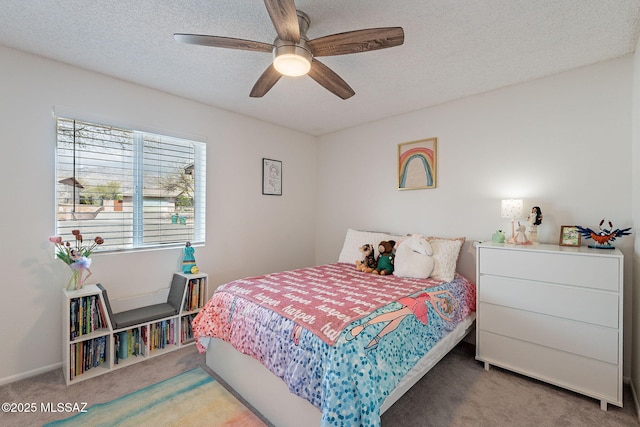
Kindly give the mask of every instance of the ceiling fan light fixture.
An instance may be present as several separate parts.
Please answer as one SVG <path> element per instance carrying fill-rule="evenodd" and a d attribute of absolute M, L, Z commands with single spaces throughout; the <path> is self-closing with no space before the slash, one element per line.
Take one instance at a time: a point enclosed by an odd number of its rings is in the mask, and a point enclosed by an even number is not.
<path fill-rule="evenodd" d="M 342 99 L 347 99 L 355 95 L 354 91 L 341 77 L 328 67 L 314 58 L 319 57 L 351 54 L 389 48 L 404 44 L 404 30 L 400 27 L 367 28 L 359 30 L 343 32 L 316 38 L 309 40 L 306 35 L 310 24 L 309 16 L 295 8 L 294 0 L 264 0 L 265 6 L 276 32 L 277 36 L 272 44 L 250 40 L 210 35 L 175 33 L 174 38 L 180 42 L 206 46 L 268 53 L 272 51 L 273 61 L 258 78 L 249 95 L 253 98 L 263 97 L 283 76 L 299 76 L 308 75 L 319 84 L 332 93 Z"/>
<path fill-rule="evenodd" d="M 310 52 L 302 46 L 298 45 L 282 45 L 276 44 L 273 50 L 273 65 L 277 71 L 286 76 L 296 77 L 305 75 L 310 71 L 312 57 Z"/>

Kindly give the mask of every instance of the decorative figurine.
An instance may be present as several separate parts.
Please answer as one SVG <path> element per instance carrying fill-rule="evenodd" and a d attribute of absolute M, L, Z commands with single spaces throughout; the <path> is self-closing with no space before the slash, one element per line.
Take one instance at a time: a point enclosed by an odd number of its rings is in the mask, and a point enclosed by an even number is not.
<path fill-rule="evenodd" d="M 186 274 L 196 274 L 199 270 L 196 264 L 194 255 L 195 249 L 192 247 L 190 242 L 186 242 L 184 250 L 184 254 L 182 264 L 182 272 Z"/>
<path fill-rule="evenodd" d="M 531 213 L 528 218 L 529 226 L 529 240 L 534 243 L 537 242 L 537 226 L 541 224 L 543 216 L 540 207 L 534 206 L 531 211 Z"/>
<path fill-rule="evenodd" d="M 624 229 L 617 229 L 613 230 L 613 225 L 611 221 L 608 221 L 609 229 L 603 229 L 602 226 L 606 220 L 603 218 L 599 224 L 599 232 L 596 232 L 587 227 L 575 226 L 583 237 L 589 239 L 593 239 L 596 243 L 587 245 L 591 248 L 604 249 L 614 249 L 614 246 L 610 244 L 618 237 L 626 236 L 631 234 L 631 227 Z"/>
<path fill-rule="evenodd" d="M 522 225 L 518 220 L 518 226 L 516 229 L 515 241 L 512 243 L 519 245 L 525 245 L 532 244 L 532 243 L 527 237 L 526 232 L 525 234 L 526 227 L 523 223 Z"/>
<path fill-rule="evenodd" d="M 504 243 L 506 239 L 506 237 L 503 231 L 501 230 L 497 230 L 492 236 L 492 241 L 496 243 Z"/>
<path fill-rule="evenodd" d="M 86 279 L 92 275 L 92 272 L 90 268 L 92 261 L 91 259 L 85 256 L 81 255 L 77 249 L 70 249 L 69 254 L 70 259 L 74 261 L 70 265 L 71 269 L 75 271 L 78 276 L 77 289 L 81 289 L 83 286 Z M 83 277 L 85 271 L 89 273 Z"/>

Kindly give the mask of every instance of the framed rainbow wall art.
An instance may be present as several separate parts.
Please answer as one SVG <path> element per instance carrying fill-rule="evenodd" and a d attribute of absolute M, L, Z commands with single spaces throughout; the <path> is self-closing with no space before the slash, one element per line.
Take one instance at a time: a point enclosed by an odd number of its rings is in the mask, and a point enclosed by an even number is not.
<path fill-rule="evenodd" d="M 398 186 L 399 190 L 436 188 L 436 166 L 437 138 L 431 138 L 403 143 L 398 145 Z"/>

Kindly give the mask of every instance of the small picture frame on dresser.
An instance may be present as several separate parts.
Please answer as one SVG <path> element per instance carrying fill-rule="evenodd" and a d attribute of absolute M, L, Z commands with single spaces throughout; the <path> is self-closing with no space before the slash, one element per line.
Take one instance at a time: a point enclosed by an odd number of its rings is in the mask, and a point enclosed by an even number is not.
<path fill-rule="evenodd" d="M 560 229 L 560 233 L 559 246 L 580 246 L 581 242 L 581 236 L 576 226 L 571 226 L 563 225 Z"/>

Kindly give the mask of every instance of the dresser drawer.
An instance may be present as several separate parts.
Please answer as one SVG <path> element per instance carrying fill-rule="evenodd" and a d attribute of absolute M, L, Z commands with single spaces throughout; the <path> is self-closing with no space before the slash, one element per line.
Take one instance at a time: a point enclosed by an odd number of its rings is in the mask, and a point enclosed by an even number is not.
<path fill-rule="evenodd" d="M 500 276 L 481 275 L 478 288 L 478 301 L 518 309 L 617 329 L 619 325 L 619 295 L 616 293 L 584 288 L 524 280 Z"/>
<path fill-rule="evenodd" d="M 523 249 L 509 250 L 494 248 L 482 248 L 478 251 L 479 263 L 479 274 L 487 274 L 546 282 L 564 284 L 613 291 L 618 291 L 620 280 L 620 261 L 619 257 L 597 256 L 591 256 L 580 253 L 548 252 L 544 251 Z"/>
<path fill-rule="evenodd" d="M 622 382 L 621 372 L 618 365 L 606 363 L 590 358 L 561 351 L 557 349 L 541 346 L 480 330 L 479 337 L 478 358 L 485 362 L 541 380 L 602 400 L 622 405 Z"/>
<path fill-rule="evenodd" d="M 485 303 L 481 303 L 478 309 L 478 326 L 484 331 L 540 345 L 591 358 L 616 365 L 619 360 L 619 330 L 559 318 Z"/>

